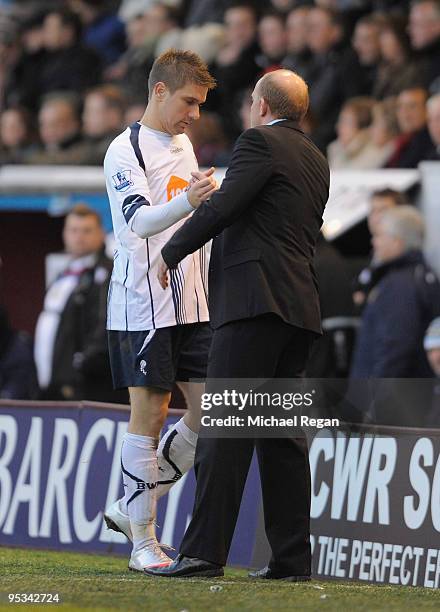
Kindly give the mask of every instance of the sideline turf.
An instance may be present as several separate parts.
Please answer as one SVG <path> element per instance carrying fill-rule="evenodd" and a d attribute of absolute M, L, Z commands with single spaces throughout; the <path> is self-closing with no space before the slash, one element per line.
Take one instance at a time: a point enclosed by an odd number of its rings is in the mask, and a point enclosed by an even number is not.
<path fill-rule="evenodd" d="M 61 609 L 65 612 L 87 609 L 105 612 L 110 610 L 166 612 L 215 612 L 307 610 L 344 611 L 379 611 L 440 610 L 440 590 L 387 586 L 377 586 L 348 582 L 316 582 L 297 584 L 278 582 L 251 582 L 246 577 L 246 571 L 227 569 L 225 578 L 209 579 L 152 579 L 126 569 L 127 561 L 120 557 L 6 548 L 0 547 L 0 610 L 35 610 Z M 35 604 L 9 604 L 4 594 L 20 592 L 59 593 L 62 604 L 39 605 Z M 221 586 L 221 590 L 211 590 L 211 586 Z"/>

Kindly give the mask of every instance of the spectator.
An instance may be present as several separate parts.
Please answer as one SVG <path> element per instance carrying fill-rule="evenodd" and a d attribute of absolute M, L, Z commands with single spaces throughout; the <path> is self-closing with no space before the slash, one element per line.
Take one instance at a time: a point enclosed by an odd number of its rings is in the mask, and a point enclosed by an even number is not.
<path fill-rule="evenodd" d="M 431 410 L 426 419 L 425 426 L 440 428 L 440 317 L 436 317 L 430 324 L 426 332 L 424 340 L 424 347 L 426 354 L 432 373 L 435 377 L 432 387 L 432 397 Z"/>
<path fill-rule="evenodd" d="M 370 197 L 370 210 L 367 218 L 368 228 L 372 237 L 377 229 L 384 212 L 397 206 L 408 204 L 406 196 L 402 193 L 393 189 L 387 188 L 374 190 Z M 370 290 L 375 262 L 373 258 L 369 265 L 362 269 L 358 276 L 353 289 L 353 301 L 356 306 L 360 308 L 364 306 L 368 294 Z"/>
<path fill-rule="evenodd" d="M 395 151 L 397 143 L 397 139 L 400 133 L 396 112 L 396 103 L 392 97 L 381 102 L 376 103 L 373 108 L 372 113 L 373 117 L 370 129 L 371 144 L 376 148 L 377 160 L 376 168 L 382 168 L 389 160 Z"/>
<path fill-rule="evenodd" d="M 88 150 L 81 134 L 81 127 L 79 111 L 80 101 L 73 93 L 50 94 L 43 102 L 38 117 L 40 138 L 42 145 L 41 149 L 33 153 L 28 157 L 27 162 L 35 164 L 68 164 L 83 163 Z"/>
<path fill-rule="evenodd" d="M 284 18 L 281 14 L 273 12 L 267 14 L 262 17 L 258 25 L 258 39 L 262 54 L 257 57 L 257 62 L 263 71 L 267 71 L 279 69 L 287 51 L 287 39 L 285 27 Z"/>
<path fill-rule="evenodd" d="M 154 47 L 152 41 L 147 41 L 147 23 L 145 14 L 133 16 L 126 24 L 126 31 L 127 49 L 121 56 L 116 63 L 108 67 L 104 72 L 104 78 L 115 83 L 123 89 L 128 99 L 143 101 L 147 97 L 148 93 L 145 76 L 149 71 L 154 60 Z"/>
<path fill-rule="evenodd" d="M 145 14 L 147 22 L 147 40 L 153 41 L 154 49 L 154 57 L 158 57 L 162 53 L 171 48 L 181 47 L 181 37 L 184 32 L 179 26 L 178 11 L 173 7 L 164 3 L 156 2 L 152 6 Z"/>
<path fill-rule="evenodd" d="M 424 81 L 424 86 L 428 89 L 431 85 L 435 86 L 438 92 L 440 84 L 436 81 L 440 76 L 440 0 L 416 0 L 411 3 L 409 22 L 409 31 L 412 47 L 418 54 L 421 61 L 421 68 Z"/>
<path fill-rule="evenodd" d="M 424 225 L 421 215 L 413 207 L 401 206 L 384 213 L 373 236 L 374 257 L 376 262 L 367 304 L 363 312 L 361 328 L 357 339 L 351 371 L 351 378 L 384 378 L 429 377 L 431 373 L 423 348 L 424 333 L 430 321 L 440 313 L 440 283 L 425 262 L 422 252 Z"/>
<path fill-rule="evenodd" d="M 258 73 L 258 69 L 254 61 L 254 57 L 258 49 L 256 42 L 257 34 L 257 15 L 255 10 L 251 5 L 244 2 L 231 5 L 225 12 L 224 18 L 225 30 L 225 43 L 218 55 L 216 63 L 219 67 L 230 67 L 234 65 L 240 71 L 239 80 L 237 79 L 236 83 L 242 85 L 242 78 L 245 76 L 246 68 L 253 67 L 252 82 Z M 238 89 L 238 87 L 232 87 L 232 89 Z"/>
<path fill-rule="evenodd" d="M 116 62 L 125 50 L 125 36 L 124 25 L 117 16 L 108 9 L 108 4 L 107 0 L 69 0 L 69 4 L 71 8 L 80 18 L 83 25 L 83 43 L 97 52 L 104 66 L 108 66 Z"/>
<path fill-rule="evenodd" d="M 4 107 L 21 103 L 18 98 L 10 94 L 13 87 L 13 75 L 16 66 L 19 60 L 20 53 L 19 42 L 15 33 L 4 32 L 0 32 L 0 112 Z M 17 93 L 13 91 L 11 93 Z"/>
<path fill-rule="evenodd" d="M 106 309 L 106 299 L 112 263 L 104 254 L 104 236 L 99 215 L 85 204 L 77 204 L 66 217 L 63 235 L 66 252 L 70 257 L 69 263 L 64 271 L 49 288 L 45 297 L 43 310 L 38 319 L 35 335 L 35 359 L 42 398 L 58 400 L 111 400 L 115 397 L 112 390 L 105 331 Z"/>
<path fill-rule="evenodd" d="M 383 189 L 379 189 L 373 192 L 370 199 L 370 209 L 367 220 L 368 224 L 368 228 L 372 237 L 377 231 L 382 217 L 385 212 L 398 206 L 408 205 L 408 200 L 405 194 L 390 188 L 385 188 Z"/>
<path fill-rule="evenodd" d="M 356 53 L 359 64 L 359 67 L 362 72 L 364 92 L 367 95 L 372 95 L 374 84 L 377 77 L 377 73 L 381 55 L 380 39 L 381 27 L 384 20 L 378 16 L 373 14 L 364 16 L 357 21 L 352 38 L 352 46 Z"/>
<path fill-rule="evenodd" d="M 60 9 L 48 13 L 43 22 L 43 40 L 46 51 L 38 79 L 37 90 L 34 94 L 39 99 L 45 94 L 55 91 L 75 91 L 79 93 L 96 84 L 100 80 L 101 67 L 98 55 L 93 51 L 83 46 L 80 41 L 81 33 L 81 23 L 75 14 Z"/>
<path fill-rule="evenodd" d="M 33 124 L 31 115 L 25 108 L 11 108 L 5 110 L 0 117 L 0 164 L 22 164 L 35 146 L 35 138 L 33 132 Z"/>
<path fill-rule="evenodd" d="M 121 0 L 119 3 L 118 16 L 122 22 L 126 23 L 137 16 L 145 13 L 151 6 L 155 4 L 156 0 Z"/>
<path fill-rule="evenodd" d="M 214 61 L 223 43 L 224 35 L 223 16 L 230 4 L 229 0 L 182 0 L 179 7 L 182 16 L 183 28 L 178 48 L 183 49 L 189 49 L 201 56 L 204 61 L 208 64 Z M 167 50 L 162 47 L 162 50 Z"/>
<path fill-rule="evenodd" d="M 288 13 L 286 21 L 287 50 L 287 54 L 282 62 L 282 66 L 297 73 L 307 81 L 308 77 L 308 72 L 310 64 L 311 54 L 307 46 L 307 21 L 310 9 L 308 6 L 299 6 Z"/>
<path fill-rule="evenodd" d="M 382 59 L 377 72 L 377 77 L 373 89 L 373 96 L 380 99 L 398 95 L 403 90 L 416 86 L 420 83 L 419 68 L 413 60 L 409 38 L 407 34 L 407 24 L 406 19 L 399 17 L 389 17 L 382 26 L 380 34 L 380 47 Z"/>
<path fill-rule="evenodd" d="M 116 86 L 110 85 L 103 85 L 89 91 L 84 100 L 84 108 L 82 116 L 83 124 L 83 133 L 89 145 L 89 151 L 88 158 L 84 161 L 89 164 L 102 165 L 106 151 L 110 143 L 120 132 L 123 126 L 124 121 L 125 99 L 121 91 Z"/>
<path fill-rule="evenodd" d="M 41 72 L 47 53 L 44 48 L 44 40 L 43 27 L 44 15 L 38 12 L 22 22 L 20 26 L 20 49 L 19 56 L 15 65 L 11 67 L 6 86 L 6 101 L 9 106 L 15 106 L 19 105 L 34 111 L 38 109 L 39 95 L 39 80 Z M 2 64 L 7 63 L 3 61 Z"/>
<path fill-rule="evenodd" d="M 184 18 L 184 28 L 186 29 L 195 26 L 202 26 L 209 23 L 222 23 L 224 14 L 230 3 L 226 0 L 182 0 L 181 5 Z"/>
<path fill-rule="evenodd" d="M 244 90 L 253 85 L 260 70 L 255 60 L 258 50 L 256 39 L 257 33 L 257 17 L 255 9 L 249 4 L 241 2 L 233 5 L 226 10 L 224 18 L 225 26 L 225 44 L 218 54 L 216 60 L 210 70 L 217 82 L 217 87 L 208 97 L 206 105 L 207 109 L 219 112 L 223 119 L 225 130 L 231 138 L 236 136 L 241 131 L 238 121 L 230 118 L 238 115 L 239 98 Z"/>
<path fill-rule="evenodd" d="M 116 82 L 124 91 L 128 99 L 144 102 L 148 94 L 145 75 L 149 73 L 154 60 L 163 45 L 167 47 L 180 47 L 180 31 L 177 27 L 177 14 L 172 8 L 160 3 L 154 3 L 146 12 L 132 16 L 126 23 L 126 35 L 128 48 L 115 64 L 109 67 L 103 75 L 107 79 Z"/>
<path fill-rule="evenodd" d="M 399 127 L 401 134 L 397 140 L 395 152 L 386 165 L 386 167 L 393 168 L 416 168 L 419 162 L 428 158 L 434 147 L 427 128 L 427 114 L 426 109 L 427 91 L 421 88 L 411 88 L 401 92 L 397 98 L 397 116 Z"/>
<path fill-rule="evenodd" d="M 335 135 L 335 125 L 341 107 L 345 99 L 358 95 L 362 88 L 359 78 L 359 73 L 354 68 L 356 59 L 352 51 L 347 51 L 343 46 L 343 28 L 338 16 L 334 11 L 314 6 L 310 11 L 308 19 L 308 36 L 307 43 L 312 53 L 312 57 L 308 79 L 311 111 L 316 125 L 311 135 L 315 143 L 324 151 Z M 350 73 L 350 79 L 346 78 Z"/>
<path fill-rule="evenodd" d="M 427 102 L 428 127 L 431 139 L 434 146 L 428 158 L 434 160 L 440 160 L 440 93 L 431 97 Z"/>
<path fill-rule="evenodd" d="M 328 150 L 329 165 L 331 169 L 342 168 L 355 168 L 364 169 L 377 167 L 377 150 L 371 143 L 369 130 L 372 120 L 372 112 L 374 105 L 374 99 L 365 97 L 357 97 L 349 100 L 344 104 L 340 113 L 336 127 L 337 139 L 329 145 Z"/>
<path fill-rule="evenodd" d="M 35 368 L 33 358 L 31 338 L 25 333 L 16 331 L 12 329 L 5 308 L 0 305 L 0 399 L 20 399 L 25 400 L 34 398 L 37 390 Z"/>

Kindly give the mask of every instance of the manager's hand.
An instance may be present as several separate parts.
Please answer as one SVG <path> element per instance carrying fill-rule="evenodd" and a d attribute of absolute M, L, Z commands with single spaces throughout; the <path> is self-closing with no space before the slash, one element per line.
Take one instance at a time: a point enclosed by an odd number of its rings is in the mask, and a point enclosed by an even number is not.
<path fill-rule="evenodd" d="M 193 208 L 198 208 L 202 202 L 207 201 L 218 188 L 217 183 L 213 176 L 215 169 L 216 168 L 212 167 L 210 169 L 204 172 L 192 172 L 192 177 L 189 188 L 187 192 L 188 201 Z"/>
<path fill-rule="evenodd" d="M 168 275 L 168 270 L 169 270 L 167 265 L 160 254 L 159 256 L 158 269 L 157 277 L 159 282 L 161 286 L 164 291 L 168 286 L 169 282 Z"/>

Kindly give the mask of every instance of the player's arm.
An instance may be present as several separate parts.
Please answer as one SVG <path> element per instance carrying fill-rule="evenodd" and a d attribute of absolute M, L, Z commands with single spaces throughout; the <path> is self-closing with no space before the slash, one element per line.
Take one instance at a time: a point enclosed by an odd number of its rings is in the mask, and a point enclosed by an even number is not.
<path fill-rule="evenodd" d="M 168 228 L 197 208 L 204 199 L 209 198 L 213 191 L 215 182 L 211 175 L 200 181 L 195 182 L 188 191 L 180 194 L 163 204 L 152 206 L 149 185 L 143 169 L 139 164 L 135 155 L 116 144 L 109 150 L 104 162 L 104 167 L 107 188 L 117 200 L 129 229 L 142 238 L 147 238 L 155 235 Z"/>
<path fill-rule="evenodd" d="M 267 142 L 259 130 L 251 129 L 243 133 L 238 140 L 233 153 L 230 164 L 220 188 L 209 200 L 201 205 L 192 217 L 173 236 L 162 249 L 162 255 L 168 267 L 175 267 L 184 257 L 200 248 L 204 244 L 220 233 L 246 212 L 271 175 L 273 170 L 271 154 Z"/>
<path fill-rule="evenodd" d="M 176 196 L 166 203 L 152 207 L 140 207 L 135 211 L 131 225 L 131 229 L 142 238 L 146 238 L 154 235 L 168 228 L 186 216 L 195 209 L 199 207 L 201 203 L 210 197 L 216 188 L 215 180 L 211 176 L 215 170 L 213 168 L 209 175 L 194 182 L 187 191 Z"/>

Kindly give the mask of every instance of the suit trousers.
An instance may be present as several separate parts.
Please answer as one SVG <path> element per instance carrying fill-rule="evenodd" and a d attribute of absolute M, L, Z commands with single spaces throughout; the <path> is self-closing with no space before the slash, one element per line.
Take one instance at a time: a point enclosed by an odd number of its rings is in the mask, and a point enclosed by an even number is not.
<path fill-rule="evenodd" d="M 242 496 L 254 449 L 257 453 L 262 489 L 266 533 L 272 550 L 269 566 L 274 569 L 294 575 L 311 575 L 310 524 L 310 473 L 306 438 L 240 438 L 199 438 L 196 451 L 195 468 L 197 483 L 193 515 L 184 537 L 180 550 L 185 556 L 198 558 L 222 565 L 226 563 L 240 507 Z M 231 322 L 214 331 L 208 366 L 208 378 L 290 378 L 301 377 L 315 334 L 288 324 L 276 315 L 269 314 L 258 317 Z"/>

